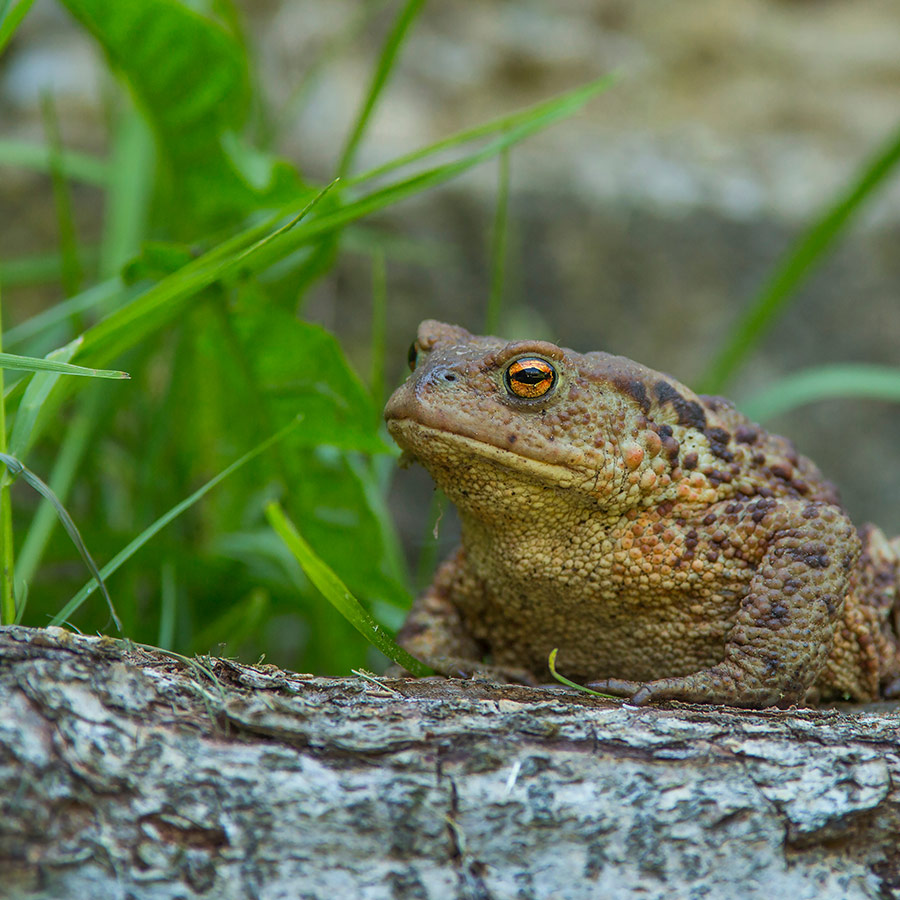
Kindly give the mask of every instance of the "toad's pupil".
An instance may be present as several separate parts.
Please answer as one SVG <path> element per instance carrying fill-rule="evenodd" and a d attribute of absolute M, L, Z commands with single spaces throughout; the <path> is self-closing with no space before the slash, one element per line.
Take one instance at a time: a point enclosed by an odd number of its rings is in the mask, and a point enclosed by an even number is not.
<path fill-rule="evenodd" d="M 531 399 L 543 396 L 553 387 L 556 379 L 556 373 L 553 367 L 546 361 L 539 359 L 521 359 L 511 364 L 507 370 L 507 384 L 509 391 L 519 397 Z"/>
<path fill-rule="evenodd" d="M 530 385 L 537 384 L 546 380 L 550 377 L 548 373 L 536 367 L 532 367 L 519 370 L 511 375 L 514 381 Z"/>

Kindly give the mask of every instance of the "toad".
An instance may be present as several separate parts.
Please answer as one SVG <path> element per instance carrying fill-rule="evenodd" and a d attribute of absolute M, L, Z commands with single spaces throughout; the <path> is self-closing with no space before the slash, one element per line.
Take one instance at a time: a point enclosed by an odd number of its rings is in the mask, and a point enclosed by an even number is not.
<path fill-rule="evenodd" d="M 542 340 L 513 341 L 471 334 L 459 326 L 425 321 L 410 351 L 411 374 L 384 410 L 388 428 L 407 460 L 420 462 L 460 512 L 463 545 L 439 567 L 431 587 L 415 603 L 397 638 L 401 645 L 445 675 L 478 675 L 533 684 L 549 680 L 548 655 L 558 647 L 557 669 L 564 675 L 637 704 L 664 699 L 758 707 L 847 699 L 865 701 L 900 693 L 900 539 L 889 540 L 874 526 L 853 527 L 833 487 L 785 438 L 769 433 L 719 397 L 699 396 L 672 377 L 606 352 L 577 353 Z"/>

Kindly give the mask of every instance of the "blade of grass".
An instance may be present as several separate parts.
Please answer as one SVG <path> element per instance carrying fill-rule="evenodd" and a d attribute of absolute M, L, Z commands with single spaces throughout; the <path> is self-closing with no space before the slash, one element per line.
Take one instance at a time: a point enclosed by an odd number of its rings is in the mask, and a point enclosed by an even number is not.
<path fill-rule="evenodd" d="M 341 27 L 334 37 L 325 39 L 316 55 L 304 61 L 304 69 L 297 84 L 293 87 L 281 108 L 264 122 L 259 130 L 259 141 L 263 147 L 270 148 L 276 144 L 284 129 L 295 123 L 299 115 L 326 67 L 344 50 L 352 45 L 369 26 L 373 17 L 385 4 L 385 0 L 370 0 L 363 4 L 357 4 L 355 9 L 348 9 Z"/>
<path fill-rule="evenodd" d="M 439 489 L 435 489 L 430 502 L 418 558 L 416 563 L 415 586 L 417 592 L 423 591 L 432 580 L 438 559 L 438 546 L 439 524 L 445 512 L 447 503 L 446 495 Z"/>
<path fill-rule="evenodd" d="M 571 115 L 587 102 L 607 89 L 613 84 L 617 76 L 613 73 L 592 81 L 573 90 L 567 91 L 511 114 L 504 115 L 469 129 L 464 130 L 422 148 L 400 156 L 363 173 L 346 179 L 344 183 L 344 188 L 351 188 L 371 181 L 447 150 L 454 149 L 497 133 L 508 132 L 536 119 L 542 119 L 544 115 L 562 107 L 561 116 Z"/>
<path fill-rule="evenodd" d="M 33 4 L 35 0 L 22 0 L 10 11 L 7 9 L 4 16 L 0 22 L 0 55 L 2 53 L 15 31 L 18 27 Z"/>
<path fill-rule="evenodd" d="M 77 527 L 66 509 L 47 484 L 15 457 L 0 452 L 0 459 L 13 477 L 20 477 L 52 505 L 60 521 L 97 583 L 106 601 L 112 618 L 119 632 L 122 633 L 122 626 L 99 570 L 85 544 Z"/>
<path fill-rule="evenodd" d="M 714 393 L 721 391 L 806 278 L 843 233 L 864 204 L 896 169 L 900 160 L 900 129 L 897 129 L 861 171 L 849 187 L 828 206 L 818 219 L 794 244 L 775 269 L 769 280 L 738 321 L 701 381 L 703 392 Z"/>
<path fill-rule="evenodd" d="M 59 376 L 57 373 L 39 372 L 30 379 L 16 414 L 9 445 L 9 453 L 18 458 L 25 458 L 33 428 L 42 406 Z M 66 363 L 76 351 L 79 341 L 77 340 L 52 352 L 49 357 L 54 363 Z"/>
<path fill-rule="evenodd" d="M 11 369 L 34 372 L 50 372 L 78 376 L 111 379 L 129 379 L 131 375 L 122 371 L 97 369 L 84 367 L 46 358 L 29 357 L 0 352 L 0 368 Z M 80 338 L 73 342 L 77 344 L 76 351 L 83 340 Z"/>
<path fill-rule="evenodd" d="M 100 259 L 100 278 L 115 276 L 128 261 L 139 253 L 155 171 L 153 137 L 143 117 L 131 106 L 117 118 L 109 169 Z"/>
<path fill-rule="evenodd" d="M 171 561 L 167 561 L 162 564 L 160 575 L 160 619 L 157 646 L 170 650 L 174 643 L 175 619 L 177 600 L 177 583 L 175 566 Z"/>
<path fill-rule="evenodd" d="M 257 630 L 271 613 L 271 603 L 269 595 L 265 589 L 259 588 L 252 590 L 250 596 L 226 610 L 219 616 L 205 624 L 201 631 L 193 637 L 190 645 L 193 653 L 207 653 L 218 644 L 220 648 L 227 646 L 235 649 L 253 633 Z"/>
<path fill-rule="evenodd" d="M 253 266 L 246 269 L 251 273 L 255 273 L 288 255 L 302 245 L 324 236 L 350 222 L 397 203 L 457 176 L 573 112 L 590 99 L 604 86 L 600 81 L 584 87 L 556 99 L 554 104 L 542 109 L 540 114 L 511 129 L 482 148 L 458 160 L 430 168 L 371 192 L 343 206 L 311 219 L 280 240 L 274 240 L 257 254 Z"/>
<path fill-rule="evenodd" d="M 573 681 L 560 674 L 556 669 L 555 664 L 558 653 L 558 648 L 554 648 L 549 654 L 548 663 L 548 667 L 553 677 L 562 684 L 582 692 L 607 699 L 617 700 L 621 699 L 613 695 L 607 694 L 588 688 Z"/>
<path fill-rule="evenodd" d="M 112 559 L 99 573 L 106 580 L 126 562 L 154 536 L 183 512 L 192 506 L 222 481 L 290 433 L 300 423 L 297 419 L 252 449 L 208 481 L 184 500 L 157 519 Z M 50 625 L 60 625 L 72 615 L 97 588 L 98 580 L 94 578 L 82 587 L 56 616 L 51 620 Z"/>
<path fill-rule="evenodd" d="M 63 154 L 57 114 L 53 97 L 48 93 L 43 93 L 41 99 L 41 111 L 50 152 L 50 163 L 51 179 L 56 209 L 62 264 L 62 286 L 67 297 L 78 293 L 83 276 L 83 269 L 79 258 L 70 191 L 62 165 Z"/>
<path fill-rule="evenodd" d="M 96 285 L 62 302 L 55 304 L 44 311 L 26 320 L 8 331 L 3 337 L 7 346 L 17 346 L 33 339 L 53 329 L 62 322 L 70 320 L 74 316 L 97 307 L 102 307 L 118 296 L 128 299 L 129 294 L 137 293 L 137 288 L 126 287 L 119 278 L 114 278 Z"/>
<path fill-rule="evenodd" d="M 386 318 L 387 287 L 386 282 L 386 264 L 384 252 L 378 248 L 372 255 L 372 291 L 373 303 L 371 337 L 371 363 L 370 388 L 373 399 L 379 405 L 385 401 Z"/>
<path fill-rule="evenodd" d="M 6 285 L 19 285 L 38 284 L 57 281 L 61 278 L 63 267 L 63 261 L 59 252 L 28 255 L 15 259 L 0 261 L 0 276 Z M 90 265 L 97 261 L 98 255 L 96 247 L 84 247 L 82 255 L 86 263 Z"/>
<path fill-rule="evenodd" d="M 90 351 L 102 358 L 114 356 L 133 346 L 157 325 L 162 324 L 174 317 L 188 299 L 218 280 L 231 276 L 239 270 L 249 270 L 249 263 L 255 255 L 295 227 L 336 182 L 332 182 L 307 200 L 301 211 L 273 231 L 272 219 L 261 225 L 254 226 L 208 252 L 158 283 L 141 295 L 85 332 L 83 350 L 86 354 Z M 274 218 L 275 224 L 285 218 L 282 212 Z"/>
<path fill-rule="evenodd" d="M 66 502 L 79 466 L 88 450 L 91 438 L 102 408 L 100 392 L 92 391 L 82 395 L 81 402 L 67 429 L 55 458 L 48 483 L 50 487 L 62 503 Z M 32 519 L 16 560 L 16 584 L 30 583 L 40 563 L 57 520 L 50 502 L 42 501 Z"/>
<path fill-rule="evenodd" d="M 491 243 L 491 287 L 485 319 L 485 334 L 493 334 L 498 331 L 503 297 L 507 240 L 509 184 L 510 177 L 509 160 L 509 148 L 502 151 L 499 157 L 499 174 L 497 196 Z"/>
<path fill-rule="evenodd" d="M 450 179 L 575 111 L 606 87 L 611 79 L 603 78 L 566 93 L 519 116 L 517 125 L 482 148 L 457 161 L 434 167 L 377 190 L 343 206 L 299 224 L 290 231 L 285 227 L 249 246 L 266 227 L 258 225 L 232 238 L 158 283 L 84 333 L 85 341 L 79 354 L 86 362 L 101 365 L 143 340 L 147 335 L 176 316 L 188 299 L 217 280 L 238 272 L 255 274 L 307 244 L 355 220 Z M 51 398 L 58 404 L 69 389 L 64 381 L 57 385 Z M 284 214 L 274 217 L 279 222 Z"/>
<path fill-rule="evenodd" d="M 415 19 L 424 4 L 424 0 L 407 0 L 394 22 L 382 48 L 369 88 L 352 130 L 345 145 L 337 170 L 339 176 L 346 176 L 350 169 L 355 155 L 376 104 L 386 84 L 400 49 Z"/>
<path fill-rule="evenodd" d="M 47 145 L 34 141 L 6 139 L 0 141 L 0 165 L 12 166 L 48 174 L 51 170 L 51 150 Z M 107 164 L 105 160 L 82 152 L 63 150 L 59 163 L 65 177 L 91 185 L 101 187 L 105 185 L 107 178 Z"/>
<path fill-rule="evenodd" d="M 900 401 L 900 368 L 867 364 L 846 364 L 815 367 L 797 372 L 779 380 L 776 384 L 741 404 L 741 409 L 756 420 L 764 420 L 808 403 L 842 397 L 861 397 L 891 401 Z"/>
<path fill-rule="evenodd" d="M 297 560 L 312 583 L 343 616 L 351 624 L 380 651 L 393 661 L 417 677 L 433 674 L 432 670 L 398 646 L 364 608 L 327 564 L 315 553 L 275 501 L 268 503 L 265 512 L 270 524 Z"/>
<path fill-rule="evenodd" d="M 10 487 L 11 479 L 5 470 L 0 480 L 0 556 L 2 556 L 2 575 L 0 587 L 0 625 L 9 625 L 15 621 L 16 615 L 14 592 L 14 555 L 11 508 Z M 5 410 L 6 404 L 3 388 L 4 374 L 0 367 L 0 454 L 5 454 L 7 450 Z M 0 283 L 0 316 L 2 316 L 2 283 Z M 0 334 L 2 334 L 2 319 L 0 319 Z M 0 350 L 2 350 L 2 338 L 0 338 Z"/>

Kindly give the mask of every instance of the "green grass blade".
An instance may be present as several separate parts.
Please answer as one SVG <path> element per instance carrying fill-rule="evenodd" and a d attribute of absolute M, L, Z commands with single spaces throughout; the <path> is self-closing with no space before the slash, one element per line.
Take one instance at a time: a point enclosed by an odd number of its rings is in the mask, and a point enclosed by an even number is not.
<path fill-rule="evenodd" d="M 783 378 L 770 388 L 755 395 L 741 405 L 741 409 L 752 418 L 762 421 L 808 403 L 842 397 L 857 397 L 900 402 L 900 368 L 865 364 L 837 364 L 806 369 Z"/>
<path fill-rule="evenodd" d="M 114 277 L 130 259 L 138 255 L 147 217 L 155 170 L 153 137 L 146 123 L 135 109 L 130 108 L 118 117 L 115 129 L 106 195 L 100 259 L 100 278 Z"/>
<path fill-rule="evenodd" d="M 11 625 L 16 619 L 14 588 L 14 553 L 9 475 L 5 470 L 0 480 L 0 560 L 2 560 L 2 572 L 0 572 L 0 625 Z M 6 405 L 3 371 L 0 367 L 0 453 L 5 454 L 7 450 Z M 2 282 L 0 282 L 0 319 L 2 319 Z"/>
<path fill-rule="evenodd" d="M 7 286 L 18 285 L 40 284 L 60 281 L 63 271 L 63 259 L 59 252 L 24 255 L 18 258 L 0 261 L 0 278 Z M 87 265 L 94 265 L 99 256 L 95 246 L 82 247 L 82 257 Z"/>
<path fill-rule="evenodd" d="M 273 501 L 266 505 L 266 515 L 272 527 L 295 557 L 312 583 L 343 616 L 351 624 L 382 653 L 417 677 L 433 674 L 431 669 L 413 657 L 394 642 L 351 593 L 329 566 L 315 553 L 277 503 Z"/>
<path fill-rule="evenodd" d="M 371 358 L 370 389 L 374 402 L 379 405 L 385 401 L 385 370 L 387 321 L 386 320 L 387 292 L 385 254 L 377 249 L 372 258 L 372 297 Z"/>
<path fill-rule="evenodd" d="M 51 173 L 51 150 L 47 145 L 34 141 L 6 139 L 0 141 L 0 166 L 12 166 L 47 174 Z M 107 179 L 107 164 L 104 159 L 81 152 L 63 150 L 58 161 L 64 176 L 72 180 L 99 187 L 105 186 Z"/>
<path fill-rule="evenodd" d="M 536 132 L 575 112 L 607 86 L 610 79 L 603 78 L 566 93 L 519 116 L 518 124 L 480 149 L 458 160 L 420 172 L 294 226 L 293 220 L 272 234 L 262 237 L 271 227 L 272 220 L 242 232 L 166 278 L 85 332 L 80 357 L 94 365 L 102 365 L 138 343 L 177 315 L 190 298 L 214 282 L 237 273 L 254 274 L 349 223 L 451 179 Z M 53 393 L 57 403 L 69 388 L 61 381 Z M 281 213 L 274 221 L 284 219 Z M 309 202 L 301 216 L 310 208 Z"/>
<path fill-rule="evenodd" d="M 0 453 L 0 459 L 14 477 L 20 477 L 52 505 L 59 519 L 99 587 L 107 603 L 112 618 L 119 632 L 122 633 L 122 626 L 107 590 L 101 574 L 86 546 L 77 527 L 66 509 L 48 485 L 32 472 L 18 459 L 5 453 Z"/>
<path fill-rule="evenodd" d="M 341 27 L 334 36 L 324 38 L 316 52 L 304 59 L 303 71 L 297 83 L 290 91 L 283 105 L 270 116 L 266 116 L 259 131 L 260 143 L 266 148 L 271 148 L 286 129 L 295 123 L 327 68 L 341 53 L 354 45 L 370 26 L 374 17 L 386 5 L 386 0 L 370 0 L 353 8 L 348 8 Z"/>
<path fill-rule="evenodd" d="M 703 392 L 719 393 L 784 308 L 785 304 L 846 229 L 864 204 L 896 169 L 900 160 L 900 129 L 898 129 L 859 173 L 856 179 L 800 238 L 777 266 L 770 279 L 739 320 L 701 381 Z"/>
<path fill-rule="evenodd" d="M 562 106 L 561 117 L 573 114 L 591 99 L 608 89 L 616 79 L 615 74 L 611 74 L 511 114 L 504 115 L 472 128 L 464 130 L 419 149 L 403 155 L 358 175 L 345 180 L 344 186 L 350 188 L 375 180 L 407 166 L 438 154 L 499 133 L 507 132 L 552 113 Z"/>
<path fill-rule="evenodd" d="M 99 392 L 93 391 L 82 395 L 82 402 L 69 425 L 55 458 L 48 483 L 50 487 L 62 503 L 66 502 L 79 466 L 86 454 L 100 413 L 102 396 Z M 52 505 L 43 500 L 33 517 L 15 562 L 16 584 L 29 584 L 37 570 L 57 520 Z M 16 420 L 17 425 L 22 412 L 21 407 Z"/>
<path fill-rule="evenodd" d="M 35 0 L 19 0 L 19 2 L 11 11 L 7 10 L 4 16 L 0 22 L 0 55 L 2 53 L 15 31 L 18 27 L 33 4 Z"/>
<path fill-rule="evenodd" d="M 432 580 L 438 561 L 438 540 L 440 523 L 445 513 L 448 501 L 446 495 L 439 489 L 435 489 L 430 501 L 423 532 L 416 566 L 414 586 L 417 592 L 425 590 Z"/>
<path fill-rule="evenodd" d="M 119 278 L 114 278 L 96 285 L 75 296 L 54 305 L 41 313 L 31 317 L 8 331 L 3 338 L 7 347 L 20 345 L 51 331 L 62 323 L 68 321 L 86 311 L 105 306 L 110 301 L 120 296 L 127 298 L 135 289 L 125 287 Z"/>
<path fill-rule="evenodd" d="M 338 167 L 338 176 L 345 176 L 351 167 L 357 150 L 376 104 L 386 84 L 400 49 L 416 17 L 424 4 L 424 0 L 407 0 L 397 17 L 381 51 L 368 91 L 342 154 Z"/>
<path fill-rule="evenodd" d="M 171 649 L 174 644 L 176 610 L 177 604 L 177 582 L 175 565 L 170 561 L 166 561 L 161 567 L 160 582 L 160 619 L 157 646 L 166 649 Z"/>
<path fill-rule="evenodd" d="M 9 445 L 9 451 L 14 457 L 25 458 L 34 426 L 43 405 L 60 374 L 50 372 L 38 372 L 29 381 L 16 414 Z M 77 340 L 47 355 L 50 361 L 64 365 L 76 351 L 79 341 Z M 1 361 L 5 354 L 0 354 Z"/>
<path fill-rule="evenodd" d="M 103 579 L 107 579 L 125 563 L 154 536 L 183 512 L 192 506 L 222 481 L 287 435 L 299 424 L 299 420 L 295 420 L 277 433 L 261 443 L 219 473 L 182 501 L 156 520 L 121 551 L 99 572 Z M 94 578 L 82 587 L 56 616 L 51 620 L 50 625 L 60 625 L 72 615 L 97 588 L 98 580 Z"/>
<path fill-rule="evenodd" d="M 299 247 L 319 239 L 351 222 L 436 186 L 444 183 L 561 119 L 572 114 L 605 87 L 605 79 L 555 98 L 552 103 L 544 105 L 539 112 L 481 148 L 458 160 L 430 168 L 383 187 L 304 223 L 290 234 L 272 242 L 258 253 L 252 267 L 246 267 L 248 271 L 255 272 L 292 253 Z"/>
<path fill-rule="evenodd" d="M 557 670 L 555 665 L 558 652 L 558 648 L 554 648 L 549 654 L 548 663 L 548 667 L 553 677 L 559 682 L 580 692 L 589 694 L 607 699 L 620 700 L 620 698 L 591 689 L 577 683 L 560 674 Z"/>
<path fill-rule="evenodd" d="M 510 179 L 509 160 L 509 150 L 504 148 L 499 158 L 499 178 L 491 245 L 491 287 L 485 319 L 485 334 L 496 334 L 499 329 L 505 278 L 505 264 L 507 244 L 509 184 Z"/>
<path fill-rule="evenodd" d="M 62 283 L 66 297 L 78 293 L 83 276 L 83 270 L 79 257 L 71 195 L 62 164 L 63 154 L 57 114 L 54 100 L 48 92 L 41 97 L 41 109 L 50 152 L 50 171 L 57 216 L 57 222 L 62 260 Z"/>
<path fill-rule="evenodd" d="M 20 370 L 34 372 L 50 372 L 78 376 L 111 379 L 129 379 L 131 375 L 122 371 L 97 369 L 84 367 L 46 358 L 29 357 L 6 353 L 0 353 L 0 368 Z"/>

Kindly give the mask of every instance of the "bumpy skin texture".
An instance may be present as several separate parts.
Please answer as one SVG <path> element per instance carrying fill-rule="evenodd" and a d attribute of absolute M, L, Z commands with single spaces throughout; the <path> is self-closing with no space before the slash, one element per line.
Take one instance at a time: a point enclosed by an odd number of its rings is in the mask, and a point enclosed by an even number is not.
<path fill-rule="evenodd" d="M 574 679 L 637 702 L 666 699 L 760 707 L 843 698 L 865 701 L 896 692 L 900 678 L 898 611 L 899 546 L 871 525 L 857 531 L 844 513 L 832 484 L 784 438 L 767 433 L 720 397 L 700 397 L 672 378 L 624 358 L 597 352 L 582 355 L 549 343 L 474 336 L 458 327 L 426 320 L 409 357 L 415 370 L 389 401 L 385 413 L 389 430 L 408 458 L 422 463 L 461 512 L 463 546 L 439 568 L 433 586 L 416 602 L 399 636 L 401 644 L 445 674 L 483 674 L 530 683 L 549 681 L 548 655 L 558 647 L 557 670 Z M 536 364 L 551 373 L 529 398 L 516 395 L 509 373 Z"/>

